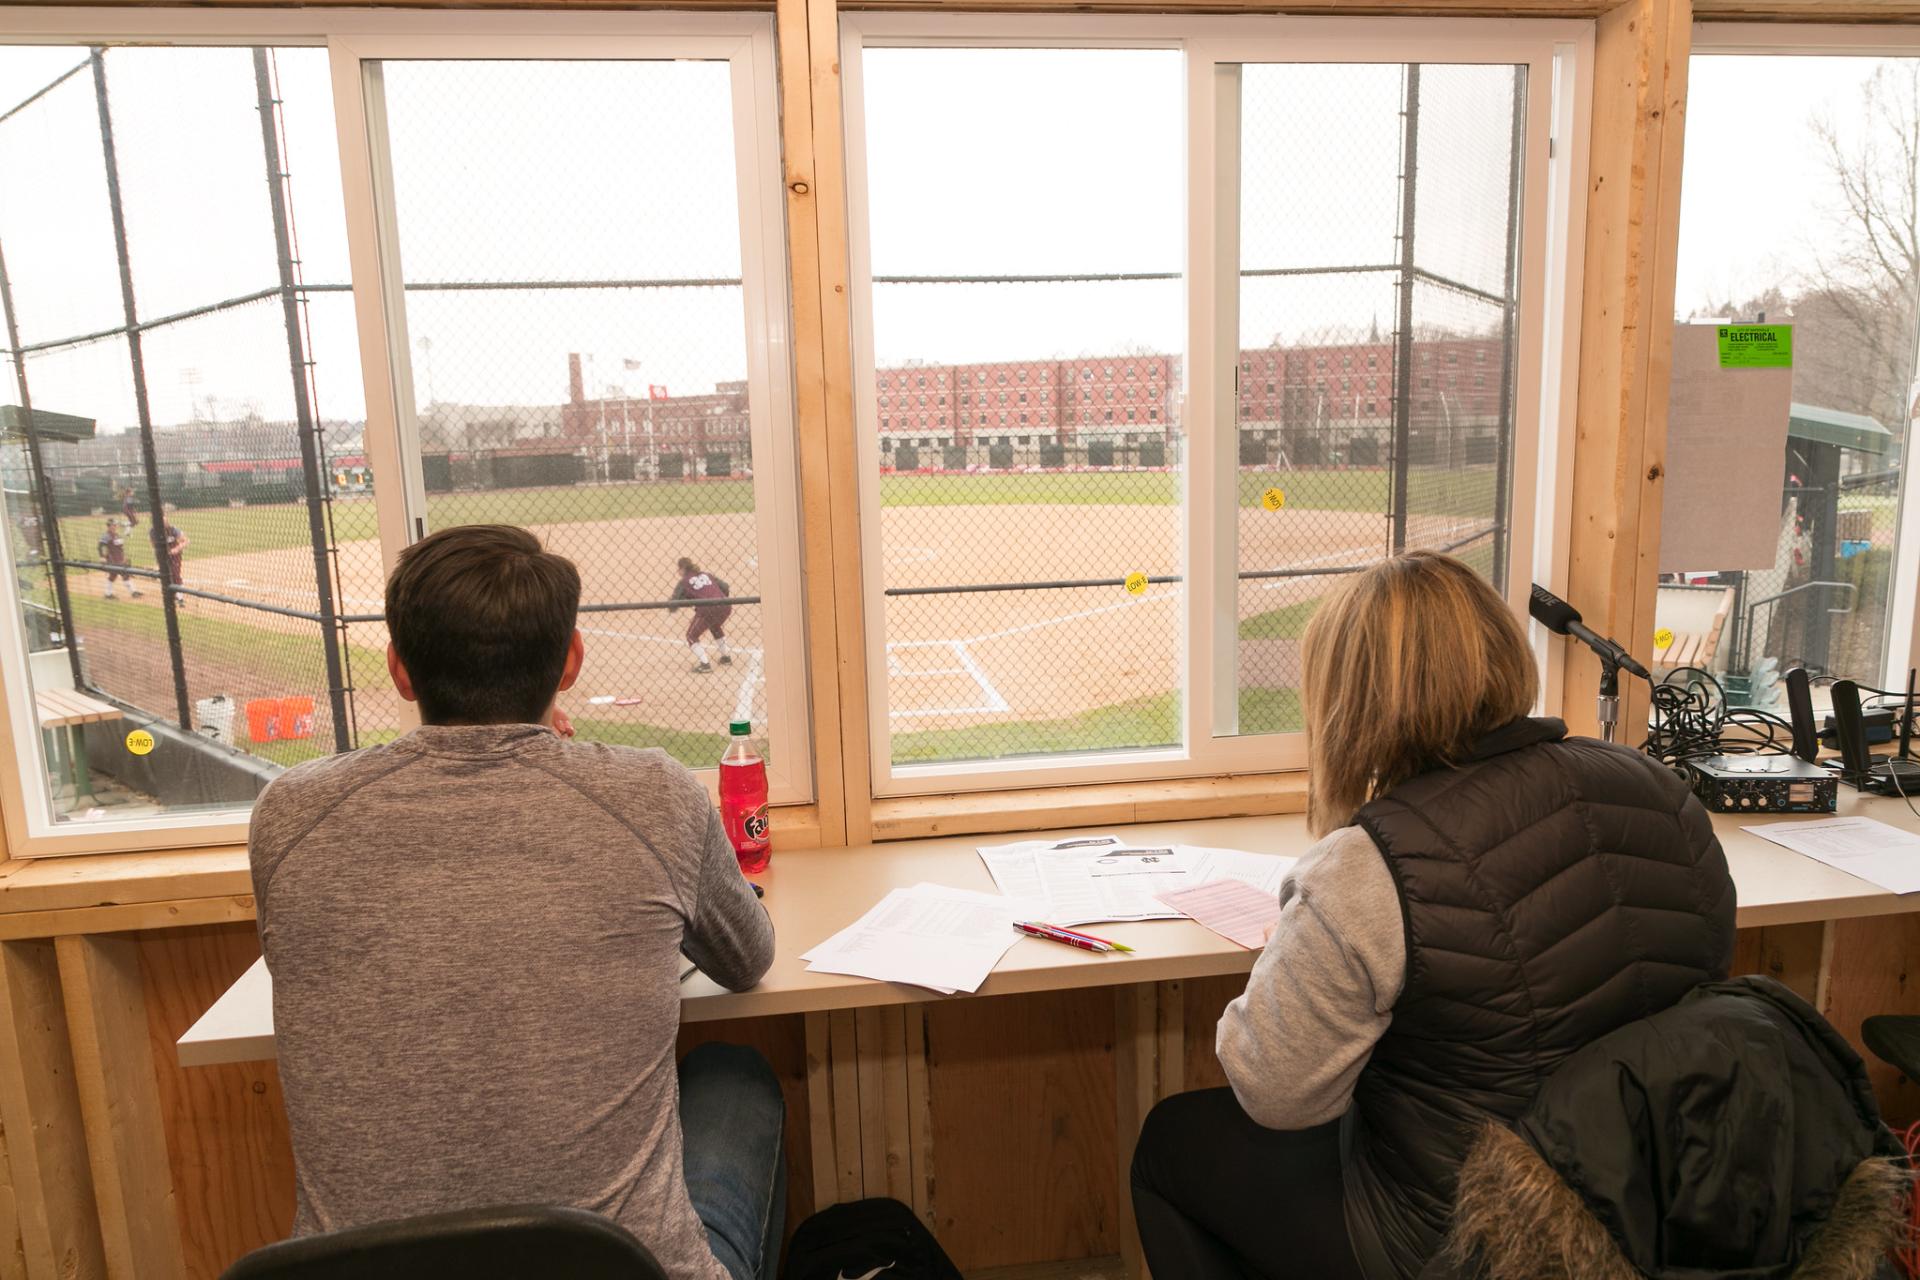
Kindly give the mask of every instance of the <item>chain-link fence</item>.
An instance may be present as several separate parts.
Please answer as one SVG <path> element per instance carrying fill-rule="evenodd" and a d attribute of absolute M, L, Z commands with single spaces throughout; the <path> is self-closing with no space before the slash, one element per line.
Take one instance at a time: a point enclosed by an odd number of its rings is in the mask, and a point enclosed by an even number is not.
<path fill-rule="evenodd" d="M 1162 746 L 1180 741 L 1182 423 L 1183 277 L 1178 219 L 1155 204 L 1184 190 L 1179 147 L 1157 124 L 1182 119 L 1172 76 L 1145 51 L 882 50 L 864 54 L 888 693 L 895 764 Z M 1299 638 L 1319 601 L 1338 578 L 1403 547 L 1448 549 L 1500 579 L 1507 550 L 1524 67 L 1244 65 L 1240 119 L 1240 347 L 1235 388 L 1238 732 L 1298 730 Z M 971 74 L 999 86 L 993 110 L 957 124 L 943 118 L 942 86 Z M 937 182 L 936 166 L 986 175 L 970 192 Z M 975 361 L 934 357 L 967 348 L 995 354 Z M 1044 210 L 1024 198 L 1035 187 L 1049 193 Z"/>
<path fill-rule="evenodd" d="M 314 49 L 1 49 L 0 153 L 0 169 L 35 179 L 0 185 L 0 243 L 15 395 L 0 465 L 39 686 L 73 688 L 163 736 L 153 760 L 174 763 L 183 751 L 232 765 L 220 786 L 195 790 L 90 727 L 86 787 L 55 782 L 59 810 L 123 814 L 245 799 L 279 766 L 395 736 L 405 720 L 384 673 L 383 568 L 367 452 L 327 56 Z M 426 488 L 425 529 L 477 521 L 526 525 L 582 568 L 588 667 L 564 703 L 582 737 L 665 748 L 692 766 L 713 764 L 733 718 L 765 723 L 760 547 L 768 532 L 757 505 L 730 73 L 726 62 L 433 62 L 387 62 L 374 78 L 394 180 L 414 421 L 405 447 Z M 651 122 L 617 143 L 588 136 L 611 119 Z"/>

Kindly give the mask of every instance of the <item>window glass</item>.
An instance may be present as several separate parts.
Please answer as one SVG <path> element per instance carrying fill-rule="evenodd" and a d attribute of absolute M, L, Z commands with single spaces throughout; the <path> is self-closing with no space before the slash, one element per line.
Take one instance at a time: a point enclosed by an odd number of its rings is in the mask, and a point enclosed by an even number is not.
<path fill-rule="evenodd" d="M 664 749 L 695 768 L 715 765 L 734 718 L 767 728 L 765 570 L 759 533 L 772 461 L 755 456 L 730 69 L 725 61 L 408 61 L 383 64 L 421 473 L 429 530 L 478 521 L 524 524 L 580 566 L 584 585 L 585 674 L 561 702 L 583 738 Z M 673 123 L 621 129 L 617 145 L 606 145 L 607 121 Z"/>
<path fill-rule="evenodd" d="M 881 386 L 908 366 L 948 395 L 984 381 L 1046 383 L 1029 406 L 1031 445 L 975 436 L 965 426 L 932 440 L 876 451 L 879 522 L 877 574 L 883 596 L 884 700 L 892 763 L 902 765 L 1164 747 L 1181 742 L 1182 476 L 1185 436 L 1177 393 L 1184 338 L 1184 111 L 1181 54 L 1170 50 L 867 48 L 862 56 L 874 367 Z M 1166 411 L 1153 423 L 1115 422 L 1111 408 L 1063 390 L 1096 376 L 1122 386 Z M 955 171 L 988 175 L 979 182 L 954 183 Z"/>
<path fill-rule="evenodd" d="M 1518 191 L 1526 68 L 1506 65 L 1347 65 L 1247 64 L 1241 68 L 1238 463 L 1238 733 L 1290 732 L 1301 729 L 1299 640 L 1317 605 L 1345 574 L 1400 549 L 1439 548 L 1461 556 L 1499 584 L 1504 579 L 1513 413 L 1513 318 L 1517 309 Z M 1503 371 L 1495 386 L 1435 388 L 1426 370 L 1459 361 L 1464 352 Z M 1253 379 L 1254 360 L 1278 377 Z"/>
<path fill-rule="evenodd" d="M 384 684 L 379 630 L 341 617 L 374 607 L 342 595 L 336 575 L 371 528 L 361 434 L 364 412 L 345 275 L 344 238 L 326 53 L 320 49 L 160 48 L 89 50 L 0 47 L 0 222 L 9 286 L 0 298 L 19 338 L 0 390 L 0 476 L 41 752 L 39 775 L 58 823 L 244 806 L 281 767 L 363 741 L 354 714 L 354 680 Z"/>
<path fill-rule="evenodd" d="M 1803 663 L 1815 676 L 1904 685 L 1905 673 L 1884 671 L 1893 583 L 1905 556 L 1898 517 L 1916 370 L 1916 295 L 1920 288 L 1920 197 L 1914 182 L 1920 159 L 1920 58 L 1708 55 L 1692 60 L 1675 306 L 1680 324 L 1709 326 L 1703 337 L 1677 334 L 1668 490 L 1655 618 L 1657 675 L 1688 667 L 1710 671 L 1737 705 L 1783 707 L 1782 671 Z M 1679 407 L 1695 380 L 1769 377 L 1766 447 L 1714 445 Z M 1678 344 L 1698 339 L 1717 360 L 1717 327 L 1731 322 L 1791 325 L 1790 371 L 1687 370 Z M 1674 518 L 1673 503 L 1714 501 L 1737 471 L 1751 480 L 1737 518 L 1711 522 L 1739 534 L 1741 549 L 1712 543 L 1713 531 Z M 1764 93 L 1769 127 L 1752 129 L 1751 105 Z"/>

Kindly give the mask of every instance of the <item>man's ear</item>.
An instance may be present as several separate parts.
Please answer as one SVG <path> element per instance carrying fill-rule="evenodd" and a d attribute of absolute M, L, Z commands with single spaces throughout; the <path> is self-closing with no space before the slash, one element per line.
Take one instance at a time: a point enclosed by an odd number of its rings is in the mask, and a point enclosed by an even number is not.
<path fill-rule="evenodd" d="M 583 665 L 584 655 L 584 643 L 581 633 L 576 628 L 571 636 L 560 682 L 557 688 L 557 692 L 565 691 L 573 687 L 577 680 Z"/>
<path fill-rule="evenodd" d="M 390 641 L 387 650 L 387 669 L 396 690 L 405 701 L 412 702 L 417 701 L 410 677 L 403 664 L 394 645 Z"/>

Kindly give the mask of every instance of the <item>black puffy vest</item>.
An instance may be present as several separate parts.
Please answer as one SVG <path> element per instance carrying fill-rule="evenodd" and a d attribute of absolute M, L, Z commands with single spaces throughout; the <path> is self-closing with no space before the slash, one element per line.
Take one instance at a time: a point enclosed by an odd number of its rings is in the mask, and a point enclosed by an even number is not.
<path fill-rule="evenodd" d="M 1484 1119 L 1517 1120 L 1561 1061 L 1601 1035 L 1672 1005 L 1697 984 L 1726 976 L 1734 939 L 1735 890 L 1706 812 L 1673 772 L 1633 750 L 1567 735 L 1560 720 L 1521 718 L 1486 737 L 1464 763 L 1409 779 L 1355 815 L 1381 852 L 1399 890 L 1406 941 L 1406 979 L 1388 1028 L 1360 1077 L 1345 1127 L 1346 1210 L 1357 1256 L 1370 1280 L 1407 1280 L 1418 1275 L 1446 1233 L 1459 1166 Z"/>

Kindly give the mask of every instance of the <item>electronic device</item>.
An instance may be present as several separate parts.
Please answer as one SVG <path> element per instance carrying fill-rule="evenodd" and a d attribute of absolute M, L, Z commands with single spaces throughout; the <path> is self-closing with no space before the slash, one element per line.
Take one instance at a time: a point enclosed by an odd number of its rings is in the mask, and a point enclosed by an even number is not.
<path fill-rule="evenodd" d="M 1865 742 L 1869 746 L 1893 742 L 1897 736 L 1898 718 L 1892 709 L 1876 708 L 1869 710 L 1863 709 L 1861 716 L 1861 727 Z M 1819 734 L 1819 742 L 1825 748 L 1836 751 L 1840 749 L 1837 717 L 1831 713 L 1824 717 Z"/>
<path fill-rule="evenodd" d="M 1788 670 L 1784 677 L 1793 738 L 1793 754 L 1798 758 L 1809 763 L 1818 763 L 1820 742 L 1812 706 L 1810 676 L 1803 665 Z"/>
<path fill-rule="evenodd" d="M 1839 777 L 1861 791 L 1885 795 L 1920 795 L 1920 763 L 1904 758 L 1904 750 L 1910 743 L 1911 700 L 1903 718 L 1903 758 L 1875 759 L 1868 750 L 1869 741 L 1857 683 L 1841 679 L 1832 685 L 1833 717 L 1836 739 L 1841 758 Z M 1891 712 L 1879 712 L 1889 718 L 1889 732 L 1881 741 L 1891 741 Z M 1913 678 L 1910 672 L 1909 687 L 1911 691 Z"/>
<path fill-rule="evenodd" d="M 1688 762 L 1694 793 L 1712 813 L 1779 814 L 1833 813 L 1837 806 L 1838 778 L 1831 770 L 1790 755 L 1756 755 L 1715 756 Z"/>
<path fill-rule="evenodd" d="M 1537 583 L 1532 585 L 1530 597 L 1530 615 L 1556 634 L 1567 635 L 1582 641 L 1604 660 L 1644 679 L 1652 680 L 1652 674 L 1617 642 L 1597 634 L 1583 624 L 1582 615 L 1568 603 Z"/>

